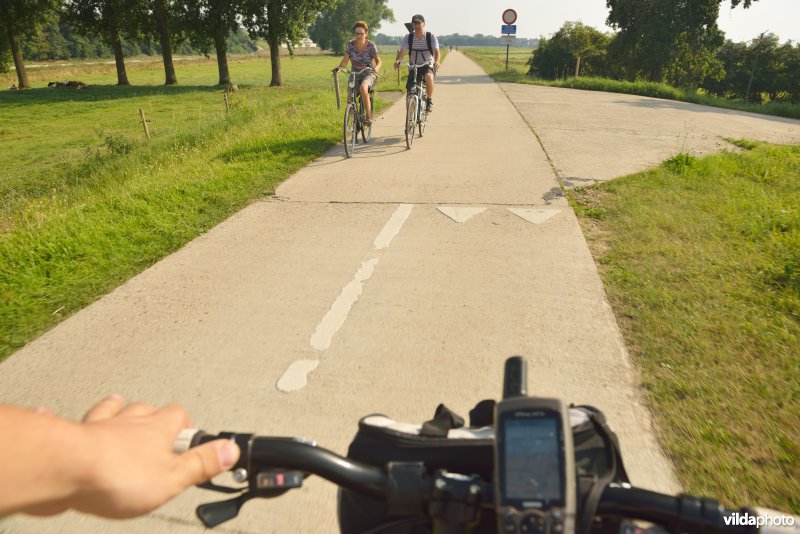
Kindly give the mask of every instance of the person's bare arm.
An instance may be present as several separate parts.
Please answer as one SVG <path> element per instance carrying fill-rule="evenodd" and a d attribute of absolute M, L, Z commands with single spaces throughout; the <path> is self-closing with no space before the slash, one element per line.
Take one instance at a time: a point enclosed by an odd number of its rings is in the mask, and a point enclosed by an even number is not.
<path fill-rule="evenodd" d="M 119 396 L 111 396 L 96 404 L 86 415 L 80 424 L 51 415 L 0 404 L 0 495 L 0 517 L 18 512 L 40 515 L 51 515 L 70 509 L 110 518 L 129 518 L 152 511 L 190 486 L 204 482 L 233 466 L 239 455 L 238 447 L 228 440 L 217 440 L 179 455 L 172 451 L 172 445 L 180 430 L 191 426 L 186 411 L 175 404 L 160 409 L 140 403 L 126 405 Z"/>

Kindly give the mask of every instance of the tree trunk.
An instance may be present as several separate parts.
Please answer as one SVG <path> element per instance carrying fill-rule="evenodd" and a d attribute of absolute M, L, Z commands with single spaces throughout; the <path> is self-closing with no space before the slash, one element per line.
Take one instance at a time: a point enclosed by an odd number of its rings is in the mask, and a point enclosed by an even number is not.
<path fill-rule="evenodd" d="M 216 51 L 219 75 L 219 85 L 227 85 L 231 83 L 227 59 L 227 49 L 225 37 L 224 35 L 216 35 L 214 39 Z"/>
<path fill-rule="evenodd" d="M 166 9 L 164 4 L 164 0 L 155 0 L 154 5 L 154 14 L 156 22 L 162 54 L 165 72 L 165 85 L 173 85 L 178 83 L 176 76 L 172 57 L 171 42 L 167 21 Z"/>
<path fill-rule="evenodd" d="M 649 81 L 657 83 L 661 83 L 663 80 L 663 64 L 657 64 L 652 66 L 650 72 Z"/>
<path fill-rule="evenodd" d="M 278 29 L 280 24 L 279 20 L 280 2 L 272 0 L 268 4 L 267 10 L 268 18 L 268 30 L 269 34 L 267 38 L 269 44 L 272 75 L 270 86 L 283 86 L 280 62 L 280 42 Z"/>
<path fill-rule="evenodd" d="M 270 86 L 283 86 L 279 52 L 280 54 L 280 45 L 277 39 L 270 37 L 269 41 L 270 47 L 270 55 L 272 75 Z"/>
<path fill-rule="evenodd" d="M 117 85 L 130 85 L 127 76 L 119 28 L 112 29 L 112 45 L 114 52 L 116 67 L 118 81 Z"/>
<path fill-rule="evenodd" d="M 580 54 L 577 58 L 575 72 L 575 77 L 578 78 L 580 74 L 580 67 L 581 61 L 581 57 Z"/>
<path fill-rule="evenodd" d="M 13 34 L 9 28 L 8 30 L 8 37 L 10 49 L 13 57 L 18 79 L 18 88 L 23 89 L 30 88 L 29 82 L 17 36 Z"/>

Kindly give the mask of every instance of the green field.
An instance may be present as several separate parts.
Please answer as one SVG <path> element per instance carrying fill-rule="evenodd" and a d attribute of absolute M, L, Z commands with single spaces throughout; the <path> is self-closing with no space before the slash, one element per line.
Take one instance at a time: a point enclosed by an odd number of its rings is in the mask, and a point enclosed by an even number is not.
<path fill-rule="evenodd" d="M 751 150 L 696 159 L 683 153 L 651 171 L 568 192 L 601 273 L 612 306 L 661 427 L 661 435 L 688 493 L 714 496 L 730 505 L 753 504 L 800 512 L 800 293 L 800 148 L 738 143 Z"/>
<path fill-rule="evenodd" d="M 0 245 L 0 359 L 257 198 L 272 194 L 277 184 L 340 140 L 342 112 L 337 110 L 330 69 L 337 65 L 340 57 L 318 55 L 282 60 L 285 87 L 269 88 L 269 60 L 244 58 L 231 61 L 231 77 L 240 90 L 230 95 L 230 112 L 226 112 L 223 90 L 217 87 L 216 61 L 198 60 L 176 62 L 179 86 L 164 87 L 161 63 L 136 64 L 129 74 L 132 87 L 115 87 L 114 65 L 89 65 L 85 73 L 73 64 L 32 76 L 34 89 L 0 93 Z M 78 79 L 91 85 L 83 90 L 46 88 L 47 79 Z M 397 91 L 396 77 L 390 76 L 378 83 L 378 90 Z M 145 112 L 152 138 L 146 141 L 138 109 Z"/>

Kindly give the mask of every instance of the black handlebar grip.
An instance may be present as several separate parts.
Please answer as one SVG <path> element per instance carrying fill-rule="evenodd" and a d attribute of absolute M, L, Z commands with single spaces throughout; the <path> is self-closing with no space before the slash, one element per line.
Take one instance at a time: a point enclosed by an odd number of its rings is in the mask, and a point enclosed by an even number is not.
<path fill-rule="evenodd" d="M 523 357 L 519 356 L 512 356 L 506 360 L 504 369 L 503 390 L 503 399 L 518 397 L 527 395 L 527 370 L 526 363 Z"/>

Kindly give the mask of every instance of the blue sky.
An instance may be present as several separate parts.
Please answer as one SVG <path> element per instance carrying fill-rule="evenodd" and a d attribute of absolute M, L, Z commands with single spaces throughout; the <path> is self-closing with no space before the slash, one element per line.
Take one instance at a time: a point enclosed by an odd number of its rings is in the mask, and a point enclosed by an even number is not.
<path fill-rule="evenodd" d="M 389 0 L 388 5 L 394 11 L 397 23 L 383 23 L 380 32 L 390 35 L 400 35 L 406 31 L 402 23 L 409 21 L 414 14 L 419 13 L 425 15 L 427 30 L 443 35 L 457 33 L 469 35 L 480 33 L 486 35 L 499 35 L 502 26 L 501 13 L 509 7 L 518 13 L 517 32 L 518 37 L 535 38 L 541 35 L 549 36 L 558 30 L 565 21 L 577 20 L 604 31 L 611 31 L 604 25 L 608 13 L 605 0 L 426 0 Z M 800 0 L 759 0 L 747 11 L 740 6 L 731 11 L 729 1 L 725 0 L 721 5 L 718 23 L 728 38 L 737 41 L 749 41 L 767 30 L 779 36 L 781 42 L 789 40 L 800 43 Z"/>

